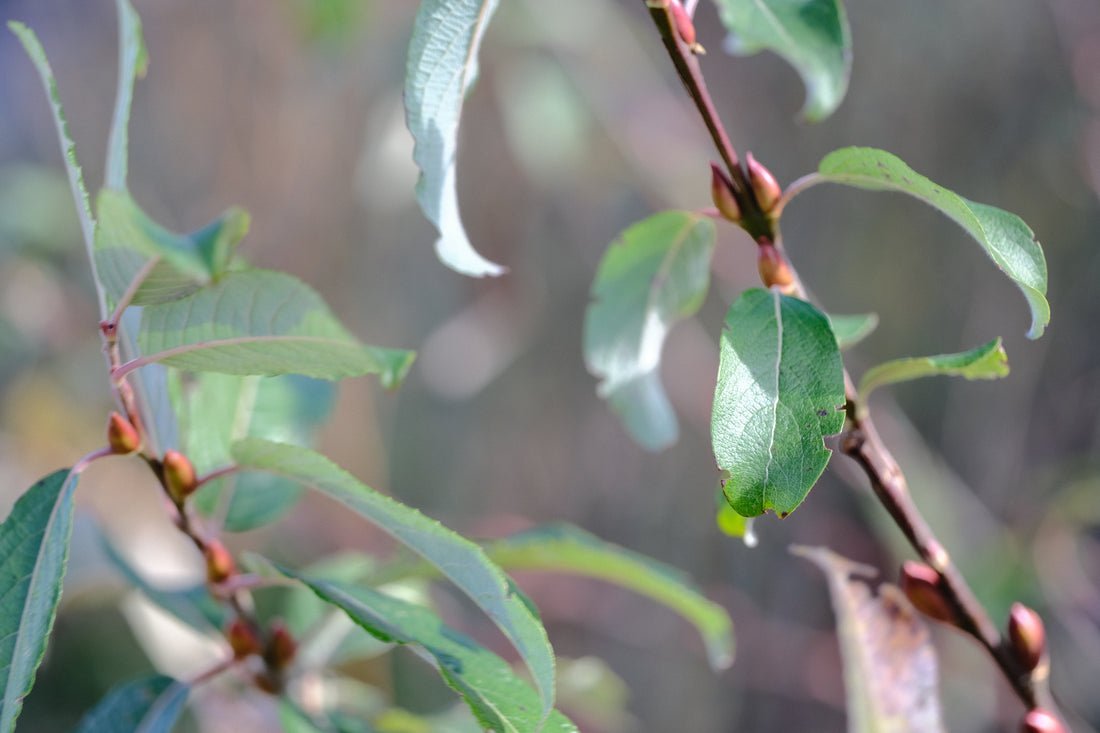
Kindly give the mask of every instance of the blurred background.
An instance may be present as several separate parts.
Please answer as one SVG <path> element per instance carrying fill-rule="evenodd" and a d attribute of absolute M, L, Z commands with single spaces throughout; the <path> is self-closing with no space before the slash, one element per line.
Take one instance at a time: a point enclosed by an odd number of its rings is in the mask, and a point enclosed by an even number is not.
<path fill-rule="evenodd" d="M 152 62 L 136 91 L 131 127 L 130 188 L 145 211 L 177 232 L 197 228 L 234 203 L 249 209 L 254 225 L 241 250 L 259 266 L 289 271 L 317 288 L 348 327 L 371 344 L 417 349 L 419 358 L 401 390 L 386 394 L 371 378 L 343 382 L 319 447 L 362 480 L 472 536 L 499 536 L 542 521 L 561 520 L 685 570 L 733 617 L 738 649 L 732 669 L 714 674 L 693 629 L 671 612 L 606 584 L 533 574 L 519 579 L 543 613 L 555 650 L 567 660 L 562 703 L 586 732 L 843 731 L 843 688 L 827 588 L 819 571 L 786 551 L 792 543 L 820 545 L 876 567 L 891 581 L 909 552 L 846 459 L 836 458 L 804 505 L 787 519 L 759 519 L 755 549 L 717 531 L 709 421 L 720 328 L 728 303 L 756 281 L 753 246 L 738 229 L 720 226 L 712 287 L 699 316 L 672 331 L 661 371 L 683 427 L 679 444 L 655 456 L 635 446 L 600 399 L 580 355 L 587 293 L 604 248 L 628 225 L 662 208 L 708 206 L 712 150 L 639 0 L 514 0 L 502 3 L 483 48 L 480 80 L 465 108 L 458 167 L 463 217 L 476 248 L 511 271 L 501 279 L 469 280 L 440 266 L 431 248 L 436 234 L 416 208 L 411 147 L 401 105 L 405 55 L 417 3 L 370 0 L 136 0 Z M 750 150 L 785 184 L 812 170 L 828 151 L 853 144 L 884 148 L 960 195 L 1020 214 L 1047 251 L 1053 319 L 1044 339 L 1031 343 L 1024 299 L 955 224 L 911 198 L 821 186 L 795 200 L 784 216 L 784 239 L 803 278 L 829 313 L 879 313 L 879 331 L 847 356 L 853 374 L 890 357 L 962 351 L 1003 334 L 1013 373 L 997 383 L 925 379 L 878 395 L 873 409 L 922 509 L 998 624 L 1016 599 L 1042 612 L 1052 641 L 1054 688 L 1078 732 L 1100 727 L 1100 320 L 1100 5 L 1092 0 L 981 0 L 917 3 L 846 0 L 855 46 L 850 92 L 835 115 L 812 127 L 797 120 L 804 93 L 797 75 L 776 56 L 729 57 L 714 7 L 703 0 L 696 19 L 708 81 L 739 152 Z M 35 72 L 13 35 L 0 32 L 0 502 L 4 513 L 31 482 L 99 447 L 109 400 L 86 261 L 48 107 Z M 18 730 L 66 731 L 112 684 L 155 668 L 185 676 L 209 660 L 210 650 L 149 612 L 95 548 L 93 520 L 150 576 L 168 584 L 198 577 L 198 561 L 163 517 L 154 486 L 137 462 L 117 460 L 96 465 L 81 483 L 72 564 L 53 640 Z M 117 71 L 115 10 L 111 0 L 0 0 L 0 17 L 30 24 L 50 55 L 88 186 L 99 188 Z M 981 650 L 958 634 L 936 628 L 947 728 L 964 732 L 1014 729 L 1022 711 Z M 234 536 L 232 546 L 306 561 L 343 548 L 389 552 L 380 533 L 326 501 L 311 499 L 275 527 Z M 418 661 L 397 655 L 371 674 L 409 709 L 428 713 L 454 702 Z M 189 725 L 205 731 L 265 729 L 263 701 L 211 694 Z M 503 653 L 509 650 L 476 616 L 451 601 L 458 624 Z"/>

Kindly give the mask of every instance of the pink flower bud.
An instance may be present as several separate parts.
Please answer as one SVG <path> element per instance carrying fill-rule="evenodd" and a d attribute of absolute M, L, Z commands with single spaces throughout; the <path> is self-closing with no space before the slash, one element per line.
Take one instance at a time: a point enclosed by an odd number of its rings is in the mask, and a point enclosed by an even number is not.
<path fill-rule="evenodd" d="M 1039 664 L 1045 651 L 1046 641 L 1045 630 L 1042 620 L 1036 612 L 1018 602 L 1011 606 L 1008 622 L 1008 635 L 1011 650 L 1024 668 L 1029 672 L 1035 669 Z"/>
<path fill-rule="evenodd" d="M 166 452 L 162 462 L 164 482 L 165 487 L 173 501 L 180 505 L 197 487 L 197 480 L 194 466 L 188 458 L 178 451 L 170 449 Z"/>
<path fill-rule="evenodd" d="M 206 565 L 208 582 L 219 585 L 238 573 L 234 559 L 226 547 L 218 540 L 209 540 L 204 550 L 204 557 Z"/>
<path fill-rule="evenodd" d="M 733 184 L 729 177 L 716 163 L 711 162 L 712 174 L 712 196 L 714 204 L 722 216 L 732 222 L 737 223 L 741 222 L 741 215 L 740 208 L 734 195 Z"/>
<path fill-rule="evenodd" d="M 927 565 L 913 561 L 905 561 L 902 566 L 900 576 L 900 585 L 907 598 L 914 607 L 927 616 L 935 620 L 957 626 L 957 616 L 942 592 L 942 582 L 938 573 Z"/>
<path fill-rule="evenodd" d="M 766 287 L 779 286 L 782 290 L 793 284 L 794 278 L 783 256 L 772 243 L 761 243 L 758 248 L 758 270 L 762 281 Z"/>
<path fill-rule="evenodd" d="M 782 190 L 775 178 L 768 169 L 755 160 L 750 151 L 746 157 L 749 181 L 761 210 L 767 213 L 772 211 L 782 195 Z"/>
<path fill-rule="evenodd" d="M 1039 709 L 1028 711 L 1021 724 L 1020 733 L 1066 733 L 1066 729 L 1056 717 L 1047 711 Z"/>
<path fill-rule="evenodd" d="M 113 453 L 123 455 L 133 453 L 139 449 L 141 441 L 136 429 L 128 419 L 116 412 L 111 412 L 108 422 L 107 431 L 108 443 Z"/>

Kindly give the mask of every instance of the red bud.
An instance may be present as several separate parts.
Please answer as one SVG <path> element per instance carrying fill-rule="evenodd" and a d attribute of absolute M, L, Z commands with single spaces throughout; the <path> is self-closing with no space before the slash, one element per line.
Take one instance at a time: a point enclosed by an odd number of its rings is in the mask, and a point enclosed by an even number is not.
<path fill-rule="evenodd" d="M 195 489 L 198 484 L 194 467 L 188 458 L 178 451 L 169 449 L 165 453 L 162 463 L 164 479 L 164 484 L 171 498 L 178 504 L 182 503 Z"/>
<path fill-rule="evenodd" d="M 275 620 L 271 626 L 269 639 L 264 654 L 265 659 L 272 668 L 282 671 L 293 659 L 297 650 L 297 643 L 284 623 Z"/>
<path fill-rule="evenodd" d="M 262 647 L 260 639 L 252 624 L 239 617 L 233 620 L 226 630 L 225 635 L 237 659 L 260 653 Z"/>
<path fill-rule="evenodd" d="M 208 581 L 214 584 L 222 583 L 238 573 L 234 559 L 226 547 L 216 539 L 208 541 L 204 550 L 204 557 L 206 564 Z"/>
<path fill-rule="evenodd" d="M 752 154 L 748 153 L 746 157 L 749 181 L 761 210 L 768 214 L 775 207 L 782 195 L 782 190 L 775 178 L 768 169 L 755 160 Z"/>
<path fill-rule="evenodd" d="M 711 162 L 712 174 L 712 196 L 714 204 L 723 217 L 732 222 L 737 223 L 741 222 L 741 212 L 733 191 L 733 184 L 730 178 L 716 163 Z"/>
<path fill-rule="evenodd" d="M 793 284 L 794 278 L 783 256 L 772 243 L 763 243 L 758 246 L 758 268 L 761 279 L 766 287 L 779 286 L 782 290 Z"/>
<path fill-rule="evenodd" d="M 670 0 L 669 5 L 669 10 L 677 33 L 692 52 L 700 55 L 705 54 L 705 50 L 701 45 L 696 42 L 696 34 L 693 22 L 680 0 Z"/>
<path fill-rule="evenodd" d="M 937 572 L 927 565 L 913 561 L 907 561 L 902 564 L 900 579 L 900 586 L 911 604 L 928 617 L 952 625 L 957 625 L 957 616 L 942 592 L 942 581 Z"/>
<path fill-rule="evenodd" d="M 1028 711 L 1021 724 L 1020 733 L 1066 733 L 1066 729 L 1056 717 L 1047 711 L 1039 709 Z"/>
<path fill-rule="evenodd" d="M 107 428 L 107 436 L 109 445 L 113 453 L 123 455 L 133 453 L 139 449 L 141 441 L 137 431 L 129 420 L 117 412 L 110 412 Z"/>
<path fill-rule="evenodd" d="M 1045 630 L 1042 620 L 1036 612 L 1018 602 L 1011 606 L 1008 622 L 1008 634 L 1011 650 L 1024 668 L 1030 672 L 1038 666 L 1045 652 L 1046 642 Z"/>

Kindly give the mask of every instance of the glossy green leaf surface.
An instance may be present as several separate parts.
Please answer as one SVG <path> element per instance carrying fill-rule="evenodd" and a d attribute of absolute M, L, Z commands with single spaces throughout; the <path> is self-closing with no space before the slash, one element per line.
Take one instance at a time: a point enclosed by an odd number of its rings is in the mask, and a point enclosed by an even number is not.
<path fill-rule="evenodd" d="M 8 21 L 8 28 L 17 36 L 38 73 L 50 104 L 52 116 L 57 132 L 69 182 L 86 244 L 90 255 L 94 239 L 96 223 L 92 214 L 89 197 L 83 178 L 82 170 L 75 154 L 75 147 L 68 129 L 55 78 L 43 48 L 33 32 L 21 23 L 14 21 Z M 101 308 L 105 308 L 105 304 L 100 302 Z"/>
<path fill-rule="evenodd" d="M 601 263 L 592 288 L 593 301 L 587 310 L 584 328 L 584 355 L 589 371 L 601 379 L 599 394 L 608 401 L 635 440 L 648 450 L 659 450 L 674 442 L 679 432 L 676 417 L 661 385 L 658 372 L 663 344 L 669 330 L 675 323 L 697 312 L 705 296 L 709 282 L 709 270 L 716 237 L 715 224 L 707 217 L 689 212 L 673 211 L 656 214 L 630 227 L 610 246 Z"/>
<path fill-rule="evenodd" d="M 63 468 L 31 486 L 15 504 L 10 514 L 0 527 L 0 688 L 4 692 L 0 704 L 0 732 L 9 733 L 13 730 L 24 699 L 31 689 L 36 671 L 42 660 L 55 617 L 68 558 L 73 516 L 73 496 L 79 477 Z"/>
<path fill-rule="evenodd" d="M 187 685 L 163 675 L 156 675 L 115 686 L 82 720 L 73 733 L 170 733 L 183 711 L 190 689 Z"/>
<path fill-rule="evenodd" d="M 233 458 L 242 469 L 262 471 L 298 481 L 340 502 L 373 523 L 437 568 L 461 589 L 491 618 L 517 649 L 532 674 L 542 702 L 542 716 L 548 715 L 553 706 L 554 690 L 554 670 L 553 653 L 542 624 L 512 588 L 510 580 L 486 555 L 480 547 L 414 509 L 374 491 L 318 453 L 304 448 L 249 438 L 233 444 Z"/>
<path fill-rule="evenodd" d="M 870 314 L 844 315 L 828 314 L 828 318 L 840 349 L 844 350 L 858 343 L 869 336 L 877 327 L 879 320 L 877 314 L 869 313 Z"/>
<path fill-rule="evenodd" d="M 826 316 L 807 302 L 772 291 L 757 289 L 746 291 L 729 309 L 720 343 L 720 363 L 712 416 L 712 442 L 718 466 L 723 472 L 723 491 L 732 508 L 746 517 L 756 516 L 771 508 L 782 518 L 795 509 L 804 499 L 825 468 L 831 452 L 823 445 L 823 438 L 843 429 L 845 397 L 843 371 L 838 345 Z"/>
<path fill-rule="evenodd" d="M 820 120 L 828 116 L 839 106 L 847 90 L 851 66 L 851 46 L 850 31 L 845 12 L 840 0 L 715 0 L 721 19 L 732 35 L 728 45 L 734 53 L 749 55 L 766 49 L 776 52 L 795 68 L 805 84 L 807 95 L 802 113 L 809 120 Z"/>
<path fill-rule="evenodd" d="M 476 251 L 468 239 L 460 215 L 456 187 L 457 138 L 463 103 L 478 74 L 477 54 L 486 28 L 498 4 L 498 0 L 422 0 L 416 18 L 408 54 L 404 97 L 408 126 L 415 140 L 414 158 L 421 171 L 416 191 L 422 210 L 440 233 L 435 248 L 441 261 L 458 272 L 473 276 L 499 275 L 505 271 L 503 267 L 487 260 Z"/>
<path fill-rule="evenodd" d="M 722 607 L 706 598 L 683 573 L 674 568 L 605 541 L 574 526 L 566 524 L 552 524 L 534 528 L 511 537 L 486 544 L 485 548 L 491 559 L 507 570 L 542 570 L 562 572 L 596 578 L 630 589 L 677 612 L 694 625 L 703 637 L 711 664 L 716 670 L 728 667 L 733 661 L 732 625 L 728 615 Z"/>
<path fill-rule="evenodd" d="M 914 171 L 894 155 L 877 149 L 852 147 L 835 151 L 824 158 L 819 166 L 817 182 L 828 181 L 871 190 L 890 190 L 909 194 L 938 209 L 964 228 L 982 247 L 985 252 L 1006 275 L 1013 280 L 1028 302 L 1032 318 L 1028 338 L 1039 338 L 1050 319 L 1049 305 L 1045 297 L 1047 286 L 1047 269 L 1043 252 L 1032 231 L 1018 216 L 994 207 L 970 201 L 942 187 Z"/>
<path fill-rule="evenodd" d="M 140 18 L 128 0 L 115 0 L 119 19 L 119 69 L 118 88 L 111 129 L 109 134 L 105 178 L 105 187 L 121 191 L 125 191 L 128 165 L 128 128 L 135 79 L 145 74 L 148 64 L 148 57 L 143 38 Z"/>
<path fill-rule="evenodd" d="M 997 338 L 976 348 L 963 353 L 893 360 L 873 367 L 864 374 L 859 385 L 859 406 L 865 410 L 868 397 L 871 391 L 881 386 L 932 376 L 960 376 L 970 379 L 993 379 L 1008 376 L 1009 367 L 1001 339 Z"/>
<path fill-rule="evenodd" d="M 505 661 L 471 639 L 449 627 L 430 609 L 391 597 L 371 589 L 350 584 L 313 578 L 280 568 L 287 576 L 300 580 L 324 600 L 341 608 L 359 625 L 380 640 L 402 644 L 419 644 L 438 664 L 439 672 L 450 686 L 458 691 L 483 726 L 494 731 L 521 733 L 529 731 L 577 731 L 576 727 L 557 711 L 542 712 L 539 695 L 513 672 Z"/>
<path fill-rule="evenodd" d="M 942 721 L 938 688 L 938 664 L 930 633 L 923 619 L 895 585 L 881 584 L 876 596 L 863 579 L 876 575 L 872 567 L 852 562 L 825 548 L 793 546 L 790 551 L 818 566 L 827 578 L 837 622 L 846 694 L 849 733 L 942 733 L 945 729 Z"/>
<path fill-rule="evenodd" d="M 332 379 L 378 373 L 385 384 L 398 383 L 412 362 L 413 353 L 363 346 L 336 320 L 318 294 L 299 280 L 285 273 L 257 270 L 229 272 L 218 281 L 178 301 L 149 306 L 144 309 L 138 342 L 146 360 L 186 370 L 217 372 L 242 375 L 271 375 L 293 373 L 324 379 Z"/>
<path fill-rule="evenodd" d="M 137 278 L 142 279 L 130 298 L 133 305 L 147 305 L 174 301 L 194 292 L 226 271 L 235 248 L 248 231 L 250 218 L 242 209 L 230 209 L 219 219 L 194 233 L 182 235 L 168 231 L 149 218 L 126 192 L 103 190 L 97 198 L 98 225 L 95 246 L 95 262 L 104 286 L 114 300 L 119 302 Z"/>

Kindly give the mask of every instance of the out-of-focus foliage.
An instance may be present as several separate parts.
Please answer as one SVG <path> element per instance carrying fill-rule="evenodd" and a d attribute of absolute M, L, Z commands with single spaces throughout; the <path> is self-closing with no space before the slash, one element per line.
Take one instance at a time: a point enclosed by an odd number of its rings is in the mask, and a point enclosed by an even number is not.
<path fill-rule="evenodd" d="M 458 193 L 466 229 L 484 256 L 511 269 L 506 278 L 471 282 L 442 268 L 429 249 L 437 234 L 417 210 L 412 146 L 401 115 L 402 80 L 415 3 L 361 3 L 338 24 L 318 24 L 325 2 L 159 4 L 135 0 L 154 59 L 134 101 L 129 184 L 139 206 L 174 231 L 192 231 L 237 201 L 253 215 L 242 253 L 262 267 L 290 271 L 323 293 L 353 332 L 374 342 L 424 346 L 400 393 L 390 395 L 360 380 L 341 385 L 333 424 L 320 435 L 319 447 L 363 480 L 465 531 L 499 537 L 530 521 L 566 520 L 688 571 L 732 613 L 739 632 L 738 662 L 714 677 L 689 626 L 629 594 L 532 574 L 519 582 L 539 606 L 560 655 L 602 657 L 630 691 L 625 703 L 637 731 L 845 730 L 844 699 L 825 583 L 782 551 L 789 543 L 823 544 L 892 576 L 901 556 L 896 532 L 862 491 L 847 488 L 839 459 L 800 512 L 756 521 L 757 549 L 715 530 L 709 427 L 719 323 L 736 294 L 757 281 L 751 243 L 729 227 L 719 227 L 714 280 L 699 315 L 670 332 L 661 378 L 682 425 L 680 443 L 656 457 L 637 448 L 602 401 L 581 361 L 583 312 L 603 247 L 631 223 L 660 209 L 708 205 L 710 145 L 673 74 L 640 0 L 502 3 L 481 49 L 480 80 L 463 105 Z M 831 117 L 811 127 L 794 119 L 805 93 L 799 76 L 774 56 L 725 57 L 724 30 L 712 5 L 702 2 L 696 21 L 712 90 L 740 149 L 750 150 L 785 183 L 814 169 L 827 152 L 856 142 L 890 150 L 935 181 L 1021 215 L 1046 246 L 1053 325 L 1040 342 L 1012 336 L 1027 313 L 1017 293 L 953 223 L 911 199 L 823 187 L 795 200 L 783 214 L 787 250 L 827 313 L 879 313 L 880 329 L 850 351 L 856 372 L 901 354 L 955 352 L 1005 332 L 1014 372 L 1001 381 L 922 380 L 890 390 L 910 422 L 879 396 L 875 414 L 930 521 L 998 620 L 1017 598 L 1045 613 L 1051 637 L 1054 685 L 1082 731 L 1100 725 L 1100 705 L 1089 682 L 1100 676 L 1094 614 L 1081 591 L 1100 587 L 1090 564 L 1100 445 L 1100 342 L 1096 341 L 1100 167 L 1099 7 L 1067 0 L 986 0 L 938 6 L 848 0 L 854 55 L 848 96 Z M 99 444 L 106 401 L 92 290 L 51 122 L 14 36 L 0 43 L 0 350 L 0 486 L 14 492 Z M 69 730 L 118 678 L 148 673 L 152 659 L 172 676 L 185 676 L 209 661 L 164 652 L 193 645 L 136 598 L 114 610 L 115 577 L 78 529 L 71 570 L 51 648 L 20 722 L 28 730 Z M 90 185 L 99 183 L 117 61 L 113 3 L 8 0 L 2 14 L 42 30 Z M 103 466 L 83 477 L 78 512 L 97 511 L 142 571 L 169 588 L 199 577 L 185 547 L 175 544 L 145 477 L 124 467 Z M 989 663 L 963 639 L 939 633 L 946 727 L 963 732 L 1015 725 L 1015 711 L 1002 711 Z M 329 506 L 308 500 L 291 519 L 241 539 L 282 561 L 348 547 L 385 551 L 387 540 Z M 357 663 L 350 674 L 391 686 L 403 706 L 428 717 L 454 702 L 415 660 Z M 492 631 L 458 600 L 442 595 L 450 620 L 489 645 Z M 625 730 L 624 717 L 576 718 L 584 731 Z M 255 708 L 221 706 L 220 719 L 257 725 Z M 117 673 L 95 675 L 109 653 Z"/>

